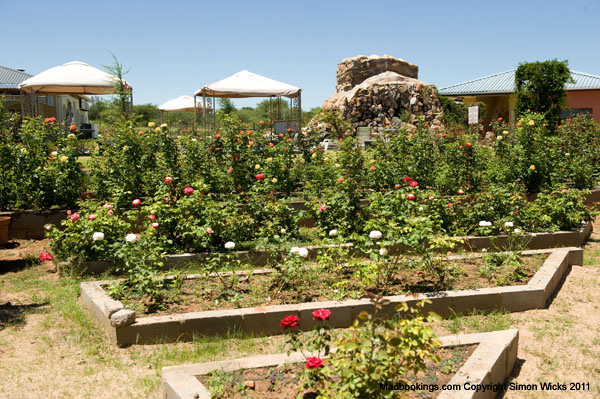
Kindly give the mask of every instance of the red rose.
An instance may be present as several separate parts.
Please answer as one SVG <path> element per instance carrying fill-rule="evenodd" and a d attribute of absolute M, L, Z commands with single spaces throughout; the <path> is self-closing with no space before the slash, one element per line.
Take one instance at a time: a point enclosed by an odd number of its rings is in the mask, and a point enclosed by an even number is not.
<path fill-rule="evenodd" d="M 154 221 L 156 218 L 157 217 L 153 214 L 151 214 L 147 217 L 151 220 Z"/>
<path fill-rule="evenodd" d="M 312 312 L 313 318 L 313 320 L 321 320 L 319 321 L 329 320 L 330 314 L 331 316 L 331 311 L 326 309 L 320 309 Z"/>
<path fill-rule="evenodd" d="M 410 201 L 416 200 L 415 199 L 415 195 L 411 193 L 410 193 L 406 195 L 406 199 Z"/>
<path fill-rule="evenodd" d="M 344 180 L 344 177 L 341 177 L 337 179 L 337 182 L 340 183 L 344 182 L 345 178 Z"/>
<path fill-rule="evenodd" d="M 184 189 L 184 193 L 187 195 L 192 195 L 192 194 L 194 191 L 195 190 L 191 187 L 187 187 Z"/>
<path fill-rule="evenodd" d="M 498 120 L 496 121 L 500 122 L 504 119 L 501 117 L 500 117 L 496 119 Z"/>
<path fill-rule="evenodd" d="M 470 147 L 473 145 L 469 142 L 466 142 L 465 145 L 466 147 Z"/>
<path fill-rule="evenodd" d="M 217 139 L 218 139 L 222 136 L 220 134 L 216 134 L 215 137 Z"/>
<path fill-rule="evenodd" d="M 77 221 L 80 217 L 80 214 L 76 212 L 72 214 L 71 214 L 70 218 L 72 222 L 73 222 Z"/>
<path fill-rule="evenodd" d="M 264 125 L 264 121 L 262 120 L 260 120 L 259 123 L 261 126 Z"/>
<path fill-rule="evenodd" d="M 269 144 L 270 147 L 273 147 L 274 145 L 273 141 L 272 143 L 271 141 Z"/>
<path fill-rule="evenodd" d="M 314 369 L 323 367 L 323 360 L 318 357 L 307 357 L 306 360 L 306 368 L 310 369 Z"/>
<path fill-rule="evenodd" d="M 433 127 L 434 130 L 439 130 L 440 127 L 436 125 L 436 126 Z"/>
<path fill-rule="evenodd" d="M 90 220 L 95 220 L 97 216 L 95 214 L 91 214 L 86 217 Z"/>
<path fill-rule="evenodd" d="M 46 123 L 50 123 L 51 121 L 51 119 L 49 118 L 45 118 L 44 122 Z"/>
<path fill-rule="evenodd" d="M 371 168 L 371 171 L 375 171 L 376 169 L 376 167 L 375 166 L 371 166 L 370 170 Z"/>
<path fill-rule="evenodd" d="M 410 186 L 414 188 L 417 187 L 419 186 L 417 185 L 419 185 L 417 181 L 413 180 L 409 183 L 410 185 Z"/>
<path fill-rule="evenodd" d="M 73 132 L 77 130 L 77 129 L 76 125 L 72 124 L 71 124 L 69 128 L 70 131 Z"/>
<path fill-rule="evenodd" d="M 412 181 L 412 178 L 408 177 L 410 176 L 405 176 L 403 180 L 405 182 L 403 183 L 408 183 Z"/>
<path fill-rule="evenodd" d="M 297 326 L 299 323 L 299 317 L 295 315 L 288 315 L 283 318 L 280 323 L 280 327 L 282 327 L 285 329 Z"/>
<path fill-rule="evenodd" d="M 401 185 L 399 184 L 397 184 L 393 187 L 396 189 L 402 188 L 401 187 Z"/>
<path fill-rule="evenodd" d="M 164 178 L 164 182 L 167 183 L 169 183 L 173 181 L 173 178 L 168 176 Z"/>
<path fill-rule="evenodd" d="M 54 259 L 52 255 L 46 252 L 42 252 L 40 255 L 40 261 L 44 262 L 45 261 L 52 261 Z"/>
<path fill-rule="evenodd" d="M 255 176 L 256 180 L 263 180 L 265 179 L 265 175 L 262 173 L 260 173 Z"/>
<path fill-rule="evenodd" d="M 285 136 L 281 133 L 279 134 L 278 135 L 279 138 L 283 138 Z"/>
<path fill-rule="evenodd" d="M 135 207 L 136 207 L 142 204 L 141 200 L 139 199 L 135 199 L 132 201 L 132 205 Z"/>

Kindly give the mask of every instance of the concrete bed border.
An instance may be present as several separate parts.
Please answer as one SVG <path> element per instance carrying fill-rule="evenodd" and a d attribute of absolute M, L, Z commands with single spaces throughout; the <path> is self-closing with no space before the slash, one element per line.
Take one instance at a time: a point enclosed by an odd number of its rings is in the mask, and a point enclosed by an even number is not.
<path fill-rule="evenodd" d="M 485 333 L 469 334 L 441 337 L 442 347 L 478 344 L 471 355 L 451 379 L 448 385 L 458 385 L 462 389 L 453 391 L 441 391 L 436 399 L 492 399 L 498 394 L 490 390 L 483 391 L 469 390 L 464 389 L 466 385 L 502 384 L 510 374 L 516 362 L 518 350 L 519 330 L 513 329 Z M 283 354 L 261 355 L 231 360 L 166 367 L 162 367 L 162 398 L 167 399 L 211 399 L 210 391 L 196 378 L 215 370 L 231 371 L 262 367 L 274 367 L 288 363 L 296 363 L 304 361 L 302 355 L 296 352 L 289 355 Z"/>
<path fill-rule="evenodd" d="M 518 243 L 528 249 L 532 250 L 562 247 L 577 247 L 582 245 L 592 232 L 592 222 L 584 223 L 578 230 L 537 233 L 525 233 L 517 239 Z M 493 243 L 496 247 L 506 249 L 509 245 L 508 235 L 499 235 L 497 236 L 470 236 L 456 237 L 463 240 L 459 245 L 459 249 L 464 249 L 468 251 L 475 251 L 491 247 Z M 164 270 L 177 269 L 191 263 L 201 263 L 211 255 L 207 253 L 183 253 L 185 254 L 165 255 Z M 269 263 L 270 254 L 266 251 L 258 250 L 256 251 L 237 251 L 236 255 L 240 261 L 259 267 L 263 267 Z M 90 273 L 101 273 L 111 269 L 114 265 L 109 261 L 97 260 L 99 261 L 84 261 L 74 263 L 77 269 Z M 308 260 L 316 260 L 319 251 L 325 248 L 338 245 L 310 245 L 304 247 L 309 251 Z M 394 255 L 405 250 L 398 245 L 394 245 L 389 248 L 389 253 Z M 352 247 L 352 244 L 341 244 L 339 245 Z"/>
<path fill-rule="evenodd" d="M 283 333 L 278 322 L 289 313 L 299 315 L 301 322 L 299 326 L 301 330 L 310 330 L 314 324 L 311 314 L 314 310 L 325 308 L 333 310 L 331 325 L 336 328 L 347 328 L 361 311 L 373 311 L 373 306 L 368 299 L 316 302 L 287 305 L 278 305 L 247 308 L 194 312 L 161 316 L 153 316 L 136 319 L 135 311 L 124 309 L 123 304 L 110 298 L 102 287 L 108 281 L 81 282 L 81 296 L 83 304 L 92 314 L 95 321 L 105 332 L 112 343 L 121 346 L 136 344 L 149 344 L 192 340 L 195 335 L 222 335 L 237 329 L 245 334 L 275 335 Z M 548 258 L 526 285 L 486 288 L 467 290 L 434 292 L 425 294 L 389 296 L 390 303 L 383 310 L 389 314 L 395 314 L 394 307 L 401 303 L 406 303 L 410 306 L 423 299 L 428 299 L 431 303 L 424 305 L 423 312 L 433 311 L 444 317 L 450 315 L 452 311 L 460 314 L 478 310 L 485 311 L 497 309 L 504 309 L 513 312 L 544 308 L 570 265 L 582 265 L 584 251 L 580 248 L 557 248 L 559 249 L 523 251 L 525 255 L 548 253 Z"/>

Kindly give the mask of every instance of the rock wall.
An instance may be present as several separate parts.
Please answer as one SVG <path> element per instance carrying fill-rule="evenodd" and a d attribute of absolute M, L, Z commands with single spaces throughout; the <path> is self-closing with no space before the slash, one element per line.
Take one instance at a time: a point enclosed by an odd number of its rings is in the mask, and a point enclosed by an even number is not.
<path fill-rule="evenodd" d="M 365 57 L 360 56 L 344 59 L 338 66 L 337 72 L 338 80 L 336 93 L 324 102 L 322 109 L 337 109 L 345 119 L 350 120 L 353 128 L 365 126 L 376 127 L 388 127 L 400 125 L 401 120 L 406 122 L 413 123 L 421 116 L 431 125 L 441 125 L 442 119 L 442 108 L 434 86 L 416 79 L 419 68 L 403 60 L 387 56 L 380 57 L 376 56 Z M 390 68 L 395 70 L 380 71 L 382 68 Z M 408 75 L 397 72 L 399 69 Z"/>
<path fill-rule="evenodd" d="M 338 64 L 336 73 L 337 81 L 336 92 L 347 91 L 360 84 L 367 79 L 386 71 L 395 72 L 403 76 L 416 79 L 418 78 L 418 66 L 412 64 L 404 60 L 395 58 L 388 55 L 380 56 L 373 55 L 369 56 L 360 55 L 358 56 L 344 59 Z"/>

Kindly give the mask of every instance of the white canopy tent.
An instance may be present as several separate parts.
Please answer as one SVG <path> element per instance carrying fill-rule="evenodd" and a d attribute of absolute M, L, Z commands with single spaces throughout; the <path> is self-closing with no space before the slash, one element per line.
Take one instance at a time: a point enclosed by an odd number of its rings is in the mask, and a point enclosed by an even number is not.
<path fill-rule="evenodd" d="M 115 94 L 115 85 L 119 82 L 117 77 L 80 61 L 74 61 L 48 69 L 24 81 L 19 84 L 19 89 L 32 95 L 41 93 L 50 94 Z M 132 96 L 132 87 L 124 80 L 120 80 L 125 93 L 130 93 L 131 97 L 131 105 L 133 105 Z"/>
<path fill-rule="evenodd" d="M 214 98 L 225 98 L 276 97 L 280 100 L 283 96 L 291 99 L 296 105 L 298 122 L 301 121 L 301 89 L 297 87 L 262 76 L 253 73 L 246 70 L 242 70 L 234 75 L 204 87 L 196 91 L 194 97 L 196 103 L 196 96 L 202 96 L 205 121 L 207 112 L 210 108 L 214 109 Z M 207 106 L 207 98 L 211 104 Z M 295 109 L 292 105 L 290 108 Z"/>
<path fill-rule="evenodd" d="M 158 107 L 159 110 L 165 112 L 194 112 L 197 105 L 196 105 L 193 97 L 184 95 L 173 99 L 169 100 Z"/>

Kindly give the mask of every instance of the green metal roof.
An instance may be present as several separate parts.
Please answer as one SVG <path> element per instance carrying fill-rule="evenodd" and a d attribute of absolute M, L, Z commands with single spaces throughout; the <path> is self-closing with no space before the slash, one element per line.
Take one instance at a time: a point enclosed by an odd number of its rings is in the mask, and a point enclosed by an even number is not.
<path fill-rule="evenodd" d="M 476 79 L 442 88 L 438 90 L 439 94 L 448 96 L 471 95 L 477 95 L 511 93 L 515 91 L 515 75 L 516 69 L 489 76 Z M 571 75 L 576 83 L 568 83 L 566 86 L 567 90 L 600 89 L 600 76 L 593 75 L 575 71 L 571 71 Z"/>
<path fill-rule="evenodd" d="M 18 89 L 18 85 L 25 80 L 33 76 L 29 74 L 6 67 L 0 65 L 0 89 Z"/>

